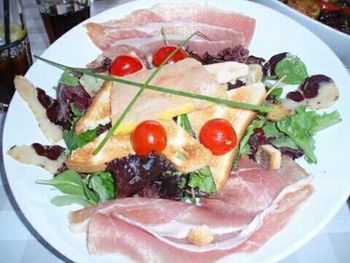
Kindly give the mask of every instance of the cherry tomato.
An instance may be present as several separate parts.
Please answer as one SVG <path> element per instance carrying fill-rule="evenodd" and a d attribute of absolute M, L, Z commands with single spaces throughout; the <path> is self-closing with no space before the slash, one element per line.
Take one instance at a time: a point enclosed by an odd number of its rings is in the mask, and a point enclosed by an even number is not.
<path fill-rule="evenodd" d="M 159 49 L 153 54 L 153 60 L 152 62 L 154 66 L 159 67 L 162 62 L 178 47 L 174 46 L 164 46 Z M 175 63 L 188 57 L 188 55 L 184 50 L 180 49 L 168 60 L 167 64 Z"/>
<path fill-rule="evenodd" d="M 208 121 L 203 126 L 200 131 L 199 138 L 200 142 L 207 148 L 215 155 L 222 155 L 232 150 L 236 146 L 237 142 L 237 136 L 235 131 L 231 124 L 225 119 L 216 118 Z"/>
<path fill-rule="evenodd" d="M 135 57 L 127 55 L 122 55 L 115 58 L 110 67 L 110 73 L 116 76 L 124 76 L 138 71 L 142 69 L 143 68 L 142 64 L 139 59 Z"/>
<path fill-rule="evenodd" d="M 155 121 L 144 121 L 138 125 L 132 134 L 132 138 L 131 139 L 133 147 L 137 155 L 146 156 L 153 151 L 159 154 L 166 148 L 167 142 L 167 134 L 164 128 L 159 122 Z"/>

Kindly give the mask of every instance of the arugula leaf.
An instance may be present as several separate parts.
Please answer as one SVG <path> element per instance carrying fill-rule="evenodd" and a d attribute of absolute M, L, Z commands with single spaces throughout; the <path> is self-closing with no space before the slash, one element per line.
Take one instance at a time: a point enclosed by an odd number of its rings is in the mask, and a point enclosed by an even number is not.
<path fill-rule="evenodd" d="M 249 140 L 254 131 L 255 128 L 263 128 L 266 137 L 275 139 L 271 144 L 278 148 L 285 147 L 293 149 L 300 149 L 303 151 L 305 160 L 310 163 L 317 163 L 317 159 L 314 152 L 315 148 L 315 142 L 313 137 L 316 132 L 329 127 L 340 122 L 341 120 L 339 113 L 337 111 L 330 113 L 319 114 L 314 111 L 306 111 L 306 106 L 298 106 L 296 109 L 294 114 L 276 122 L 272 121 L 266 121 L 265 117 L 258 116 L 248 127 L 245 134 L 242 139 L 239 146 L 239 151 L 234 162 L 234 167 L 237 167 L 238 161 L 242 154 L 250 154 Z"/>
<path fill-rule="evenodd" d="M 326 113 L 322 115 L 318 114 L 314 111 L 305 111 L 305 108 L 298 108 L 295 114 L 285 119 L 281 120 L 277 122 L 277 126 L 279 130 L 287 135 L 298 147 L 302 149 L 305 155 L 305 159 L 310 163 L 317 163 L 317 159 L 314 153 L 315 146 L 315 142 L 313 138 L 314 133 L 318 131 L 333 125 L 341 121 L 340 116 L 338 112 Z"/>
<path fill-rule="evenodd" d="M 68 205 L 74 203 L 82 204 L 85 206 L 89 204 L 98 204 L 98 198 L 93 190 L 88 187 L 85 182 L 76 171 L 70 170 L 66 170 L 52 179 L 48 180 L 37 180 L 36 183 L 50 185 L 54 186 L 63 193 L 68 195 L 66 196 L 60 196 L 56 197 L 51 200 L 52 203 L 59 206 Z"/>
<path fill-rule="evenodd" d="M 79 174 L 75 171 L 71 170 L 67 170 L 53 178 L 54 179 L 46 180 L 42 180 L 40 179 L 36 181 L 36 183 L 50 185 L 54 186 L 62 192 L 66 194 L 84 196 L 84 190 L 83 183 L 81 179 Z"/>
<path fill-rule="evenodd" d="M 64 72 L 61 76 L 60 81 L 59 79 L 59 83 L 70 86 L 78 86 L 79 84 L 79 79 L 77 78 L 71 74 L 67 72 Z"/>
<path fill-rule="evenodd" d="M 69 151 L 71 151 L 81 147 L 95 139 L 98 135 L 97 134 L 99 127 L 96 128 L 92 130 L 90 130 L 78 135 L 76 134 L 75 133 L 73 129 L 69 130 L 64 130 L 63 133 L 63 138 L 67 147 Z"/>
<path fill-rule="evenodd" d="M 197 188 L 201 191 L 207 193 L 213 193 L 217 191 L 216 187 L 215 182 L 209 167 L 206 167 L 201 169 L 194 172 L 189 173 L 189 178 L 188 185 L 192 188 Z"/>
<path fill-rule="evenodd" d="M 191 124 L 188 118 L 187 114 L 184 114 L 177 117 L 177 124 L 185 130 L 192 136 L 194 137 L 194 131 L 192 129 Z"/>
<path fill-rule="evenodd" d="M 93 203 L 93 204 L 97 204 L 99 202 L 99 198 L 97 194 L 97 193 L 94 192 L 92 188 L 91 190 L 88 185 L 84 180 L 83 182 L 83 186 L 84 192 L 86 199 Z"/>
<path fill-rule="evenodd" d="M 298 114 L 297 114 L 277 122 L 278 129 L 287 135 L 293 140 L 296 145 L 302 149 L 304 153 L 307 158 L 306 158 L 309 163 L 317 163 L 317 159 L 314 153 L 315 145 L 314 139 L 312 138 L 312 134 L 310 130 L 311 126 L 307 123 L 306 119 L 313 120 L 307 117 L 310 115 L 306 115 L 304 119 Z"/>
<path fill-rule="evenodd" d="M 79 204 L 85 207 L 89 206 L 93 204 L 95 204 L 88 201 L 84 198 L 80 196 L 74 195 L 60 195 L 62 196 L 57 196 L 52 198 L 51 201 L 51 203 L 59 207 L 74 204 Z"/>
<path fill-rule="evenodd" d="M 317 117 L 315 126 L 314 126 L 312 130 L 313 132 L 317 132 L 321 130 L 325 129 L 342 121 L 339 112 L 335 111 L 331 113 L 325 113 L 322 115 Z"/>
<path fill-rule="evenodd" d="M 303 83 L 306 78 L 308 77 L 308 73 L 305 64 L 296 56 L 288 56 L 276 64 L 275 71 L 276 74 L 279 79 L 285 76 L 283 82 L 287 84 L 299 84 Z"/>
<path fill-rule="evenodd" d="M 276 125 L 276 122 L 269 121 L 268 120 L 264 126 L 263 125 L 263 130 L 267 138 L 273 137 L 277 137 L 281 135 L 282 134 L 278 129 Z"/>
<path fill-rule="evenodd" d="M 275 139 L 271 144 L 278 148 L 283 147 L 287 147 L 293 149 L 298 149 L 298 147 L 294 142 L 294 141 L 287 136 L 283 136 L 283 135 Z"/>
<path fill-rule="evenodd" d="M 96 192 L 99 198 L 99 200 L 103 202 L 103 201 L 110 200 L 114 199 L 116 194 L 115 188 L 114 179 L 111 173 L 109 172 L 100 172 L 98 173 L 94 173 L 90 176 L 88 184 L 89 187 Z"/>

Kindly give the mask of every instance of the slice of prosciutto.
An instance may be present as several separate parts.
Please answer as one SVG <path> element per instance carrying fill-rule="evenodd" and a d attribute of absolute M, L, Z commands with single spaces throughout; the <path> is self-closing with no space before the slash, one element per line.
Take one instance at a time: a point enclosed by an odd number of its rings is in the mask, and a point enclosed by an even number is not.
<path fill-rule="evenodd" d="M 209 251 L 195 252 L 175 247 L 155 237 L 150 233 L 138 227 L 136 227 L 119 218 L 97 213 L 92 216 L 88 236 L 88 248 L 90 252 L 95 254 L 116 253 L 120 253 L 126 255 L 135 262 L 165 262 L 170 263 L 185 262 L 183 263 L 200 262 L 205 263 L 214 261 L 234 253 L 247 252 L 253 252 L 260 248 L 264 243 L 285 226 L 300 204 L 306 200 L 312 194 L 312 188 L 309 184 L 294 192 L 289 193 L 279 202 L 277 207 L 263 218 L 263 222 L 261 226 L 256 228 L 247 240 L 240 245 L 224 250 L 218 249 Z"/>
<path fill-rule="evenodd" d="M 193 22 L 180 22 L 173 23 L 171 22 L 151 23 L 142 26 L 117 28 L 102 24 L 92 23 L 87 24 L 88 33 L 94 41 L 94 42 L 101 50 L 106 50 L 117 43 L 117 41 L 125 40 L 129 39 L 129 41 L 123 41 L 124 44 L 136 45 L 140 46 L 135 40 L 139 38 L 141 43 L 143 38 L 157 38 L 162 39 L 164 44 L 162 33 L 166 36 L 167 39 L 177 39 L 181 40 L 185 39 L 190 35 L 196 32 L 200 32 L 206 37 L 196 37 L 199 39 L 206 39 L 212 41 L 230 40 L 235 45 L 245 45 L 245 37 L 243 33 L 230 28 L 228 28 Z"/>
<path fill-rule="evenodd" d="M 97 46 L 103 51 L 109 50 L 112 46 L 124 44 L 133 47 L 137 45 L 140 47 L 139 40 L 161 36 L 161 31 L 162 27 L 167 38 L 177 38 L 181 41 L 194 32 L 199 31 L 205 35 L 212 41 L 229 41 L 225 47 L 233 47 L 237 45 L 242 45 L 246 47 L 250 44 L 255 28 L 255 20 L 242 14 L 227 11 L 212 7 L 194 4 L 185 4 L 181 5 L 157 5 L 150 9 L 144 9 L 135 11 L 123 19 L 115 20 L 100 24 L 92 23 L 87 23 L 87 33 L 94 43 Z M 131 40 L 127 43 L 119 43 L 120 40 Z M 204 43 L 209 44 L 210 41 Z"/>
<path fill-rule="evenodd" d="M 254 32 L 255 26 L 255 19 L 239 13 L 231 11 L 224 10 L 217 8 L 213 7 L 209 7 L 204 5 L 190 3 L 188 4 L 175 5 L 169 4 L 160 4 L 153 7 L 152 9 L 155 13 L 160 14 L 167 21 L 191 21 L 233 29 L 244 34 L 245 38 L 245 46 L 248 46 L 250 43 Z"/>
<path fill-rule="evenodd" d="M 304 179 L 305 173 L 297 164 L 290 160 L 286 160 L 289 172 L 283 169 L 277 172 L 267 171 L 248 160 L 240 160 L 240 168 L 234 172 L 223 191 L 209 198 L 202 198 L 199 206 L 168 200 L 140 198 L 128 198 L 108 202 L 101 205 L 82 209 L 71 213 L 70 218 L 71 223 L 76 226 L 89 221 L 88 236 L 88 248 L 91 253 L 122 253 L 127 255 L 135 261 L 170 262 L 190 262 L 194 260 L 202 262 L 211 262 L 229 254 L 237 252 L 254 252 L 276 233 L 284 227 L 301 203 L 305 201 L 311 194 L 313 189 L 309 182 L 309 178 Z M 214 237 L 213 243 L 200 247 L 188 243 L 186 238 L 189 232 L 194 227 L 203 225 L 209 227 Z"/>

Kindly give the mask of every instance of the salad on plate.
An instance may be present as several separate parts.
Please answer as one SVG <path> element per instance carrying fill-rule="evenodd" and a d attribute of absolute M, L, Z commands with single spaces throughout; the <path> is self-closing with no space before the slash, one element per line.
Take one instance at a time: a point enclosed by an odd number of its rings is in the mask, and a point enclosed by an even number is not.
<path fill-rule="evenodd" d="M 71 212 L 69 216 L 71 232 L 87 232 L 87 248 L 90 254 L 122 253 L 134 261 L 175 262 L 211 262 L 234 253 L 253 253 L 286 226 L 297 210 L 313 193 L 312 177 L 296 161 L 301 157 L 311 164 L 317 163 L 315 134 L 341 121 L 338 111 L 326 111 L 339 99 L 339 91 L 333 79 L 323 74 L 310 75 L 304 62 L 295 54 L 288 52 L 278 53 L 267 59 L 249 53 L 248 47 L 253 39 L 256 20 L 246 15 L 209 6 L 189 4 L 177 5 L 160 4 L 148 9 L 136 10 L 124 18 L 100 23 L 89 22 L 85 26 L 90 39 L 103 53 L 86 66 L 79 68 L 61 64 L 42 57 L 36 58 L 63 70 L 56 87 L 56 98 L 49 96 L 44 88 L 36 87 L 24 77 L 18 75 L 15 80 L 16 90 L 32 111 L 42 132 L 54 144 L 45 145 L 35 142 L 29 145 L 15 145 L 8 150 L 8 155 L 22 163 L 36 165 L 52 174 L 52 179 L 39 179 L 36 183 L 55 187 L 58 193 L 50 202 L 58 207 L 79 204 L 82 208 Z M 55 144 L 63 139 L 65 146 Z"/>

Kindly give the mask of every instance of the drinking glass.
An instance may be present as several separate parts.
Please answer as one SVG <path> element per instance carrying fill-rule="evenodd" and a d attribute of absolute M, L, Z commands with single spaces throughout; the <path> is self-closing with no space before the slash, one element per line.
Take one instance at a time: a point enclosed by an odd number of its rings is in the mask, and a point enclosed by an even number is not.
<path fill-rule="evenodd" d="M 4 0 L 0 2 L 0 111 L 6 111 L 15 90 L 13 82 L 15 75 L 24 75 L 32 63 L 31 51 L 26 28 L 21 0 Z"/>
<path fill-rule="evenodd" d="M 36 0 L 49 40 L 50 44 L 51 44 L 66 32 L 81 22 L 85 20 L 90 17 L 90 4 L 89 0 Z"/>

